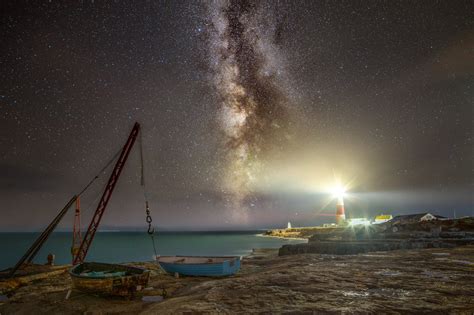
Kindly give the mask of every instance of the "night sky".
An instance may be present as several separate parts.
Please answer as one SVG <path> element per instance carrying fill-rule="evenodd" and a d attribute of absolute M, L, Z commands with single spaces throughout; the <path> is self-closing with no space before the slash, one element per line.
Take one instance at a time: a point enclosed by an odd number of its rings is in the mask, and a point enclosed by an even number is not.
<path fill-rule="evenodd" d="M 356 217 L 386 212 L 397 214 L 429 211 L 448 216 L 473 215 L 473 188 L 474 6 L 471 1 L 222 1 L 214 2 L 170 1 L 83 1 L 38 1 L 25 4 L 15 1 L 1 3 L 0 93 L 0 230 L 31 230 L 46 226 L 73 194 L 78 193 L 122 147 L 135 120 L 142 124 L 146 189 L 157 230 L 190 229 L 248 229 L 284 226 L 290 220 L 294 226 L 334 222 L 335 202 L 328 191 L 337 180 L 347 186 L 346 215 Z M 143 190 L 140 184 L 139 145 L 135 146 L 103 219 L 103 229 L 146 229 Z M 110 167 L 82 197 L 83 221 L 88 222 L 110 172 Z M 71 228 L 72 216 L 66 216 L 60 228 Z"/>

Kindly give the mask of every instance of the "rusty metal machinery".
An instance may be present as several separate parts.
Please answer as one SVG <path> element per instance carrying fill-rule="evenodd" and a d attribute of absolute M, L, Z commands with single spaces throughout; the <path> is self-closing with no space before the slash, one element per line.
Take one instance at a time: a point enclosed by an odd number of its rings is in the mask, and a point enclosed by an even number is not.
<path fill-rule="evenodd" d="M 73 205 L 77 198 L 75 194 L 48 226 L 40 235 L 32 245 L 11 270 L 9 273 L 9 277 L 12 277 L 19 268 L 27 261 L 31 263 L 34 258 L 45 242 L 72 205 Z"/>
<path fill-rule="evenodd" d="M 101 198 L 87 230 L 82 241 L 76 256 L 74 257 L 73 264 L 75 265 L 83 262 L 84 261 L 99 225 L 108 203 L 128 157 L 140 130 L 140 125 L 136 122 L 121 152 L 106 186 L 103 194 Z"/>
<path fill-rule="evenodd" d="M 75 259 L 74 258 L 77 254 L 79 250 L 82 239 L 81 233 L 80 212 L 80 198 L 79 196 L 76 200 L 76 205 L 74 217 L 73 230 L 73 237 L 71 251 L 73 261 Z"/>
<path fill-rule="evenodd" d="M 76 202 L 76 207 L 73 232 L 73 244 L 71 250 L 73 257 L 73 264 L 77 264 L 83 262 L 85 258 L 101 220 L 102 216 L 111 197 L 113 191 L 137 137 L 140 131 L 140 125 L 136 122 L 126 142 L 121 151 L 118 159 L 113 170 L 87 231 L 83 239 L 81 241 L 80 220 L 80 202 L 79 198 L 92 184 L 99 176 L 117 157 L 118 153 L 106 165 L 82 190 L 79 194 L 73 196 L 60 212 L 56 216 L 53 220 L 39 236 L 27 251 L 9 272 L 7 276 L 12 277 L 21 266 L 26 262 L 31 263 L 38 252 L 67 212 Z"/>

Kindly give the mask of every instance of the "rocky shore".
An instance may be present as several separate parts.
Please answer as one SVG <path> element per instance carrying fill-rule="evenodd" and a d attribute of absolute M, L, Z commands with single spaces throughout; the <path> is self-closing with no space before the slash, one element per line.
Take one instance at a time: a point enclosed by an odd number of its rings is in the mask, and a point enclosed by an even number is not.
<path fill-rule="evenodd" d="M 474 240 L 467 239 L 465 240 L 459 240 L 419 239 L 411 240 L 389 239 L 374 239 L 370 240 L 355 240 L 343 241 L 339 240 L 319 241 L 311 241 L 306 244 L 283 245 L 279 251 L 279 255 L 288 255 L 308 253 L 343 255 L 352 255 L 361 253 L 365 253 L 381 251 L 388 251 L 406 249 L 441 248 L 452 248 L 457 246 L 461 246 L 469 244 L 474 244 Z"/>
<path fill-rule="evenodd" d="M 282 313 L 286 312 L 307 313 L 315 312 L 330 313 L 437 313 L 470 314 L 474 311 L 474 246 L 469 245 L 452 248 L 415 249 L 352 255 L 301 254 L 279 257 L 276 250 L 255 251 L 254 255 L 244 258 L 241 271 L 236 276 L 224 278 L 174 277 L 164 274 L 154 263 L 143 263 L 137 264 L 153 270 L 149 286 L 132 300 L 102 297 L 75 292 L 66 301 L 65 297 L 72 284 L 67 273 L 55 274 L 19 287 L 7 293 L 6 301 L 0 302 L 0 314 L 161 314 L 200 313 Z M 163 293 L 164 288 L 168 296 L 161 302 L 143 302 L 143 296 L 155 296 Z"/>
<path fill-rule="evenodd" d="M 378 251 L 388 251 L 406 249 L 441 248 L 450 248 L 463 245 L 474 244 L 474 218 L 468 217 L 460 219 L 434 220 L 428 221 L 401 223 L 397 221 L 374 225 L 323 227 L 296 228 L 280 230 L 271 230 L 265 233 L 269 236 L 282 237 L 304 237 L 309 239 L 307 244 L 284 245 L 279 251 L 279 255 L 287 255 L 308 253 L 325 254 L 348 255 Z"/>
<path fill-rule="evenodd" d="M 327 232 L 328 228 L 316 227 L 303 227 L 299 228 L 279 229 L 267 230 L 264 234 L 266 236 L 284 238 L 308 239 L 312 236 L 319 233 L 323 233 Z"/>

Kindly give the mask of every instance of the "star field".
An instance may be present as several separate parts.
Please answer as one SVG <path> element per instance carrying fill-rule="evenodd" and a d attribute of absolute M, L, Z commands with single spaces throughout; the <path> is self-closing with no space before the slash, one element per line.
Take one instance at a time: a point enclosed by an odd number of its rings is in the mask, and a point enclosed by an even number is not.
<path fill-rule="evenodd" d="M 319 223 L 318 213 L 324 212 L 323 187 L 335 173 L 354 184 L 351 191 L 357 198 L 346 206 L 356 214 L 372 214 L 387 208 L 401 212 L 432 210 L 447 215 L 455 208 L 458 214 L 471 215 L 473 180 L 472 165 L 474 44 L 473 5 L 468 1 L 383 2 L 379 1 L 266 1 L 251 5 L 246 1 L 192 2 L 188 1 L 96 2 L 61 3 L 54 1 L 22 5 L 12 1 L 0 5 L 2 44 L 0 48 L 0 217 L 0 229 L 22 229 L 28 216 L 28 229 L 45 226 L 73 193 L 77 193 L 122 146 L 135 120 L 142 124 L 147 187 L 159 228 L 214 228 L 221 229 L 266 227 L 292 221 Z M 139 185 L 138 145 L 127 165 L 105 217 L 105 226 L 143 226 L 143 193 Z M 104 174 L 85 198 L 93 212 L 94 201 L 108 175 Z M 245 209 L 246 216 L 235 216 L 236 206 L 232 199 L 243 192 L 238 205 Z M 217 80 L 235 68 L 240 71 L 233 79 Z M 239 90 L 226 88 L 240 86 L 247 97 L 242 97 Z M 223 33 L 216 31 L 222 21 Z M 231 113 L 226 121 L 222 113 Z"/>

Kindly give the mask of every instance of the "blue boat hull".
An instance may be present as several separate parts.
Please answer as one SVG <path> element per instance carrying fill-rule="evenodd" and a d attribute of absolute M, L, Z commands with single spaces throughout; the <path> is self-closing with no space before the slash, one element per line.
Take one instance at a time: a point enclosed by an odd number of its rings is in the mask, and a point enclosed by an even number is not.
<path fill-rule="evenodd" d="M 158 262 L 164 271 L 170 274 L 176 274 L 190 276 L 210 276 L 215 277 L 232 275 L 240 270 L 240 257 L 218 257 L 220 260 L 224 259 L 223 261 L 215 262 L 196 263 L 176 262 L 170 262 L 162 261 L 162 258 L 158 258 Z M 182 257 L 176 256 L 176 260 L 192 259 L 207 259 L 211 260 L 215 257 Z"/>

